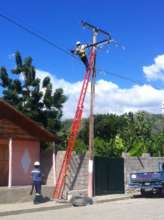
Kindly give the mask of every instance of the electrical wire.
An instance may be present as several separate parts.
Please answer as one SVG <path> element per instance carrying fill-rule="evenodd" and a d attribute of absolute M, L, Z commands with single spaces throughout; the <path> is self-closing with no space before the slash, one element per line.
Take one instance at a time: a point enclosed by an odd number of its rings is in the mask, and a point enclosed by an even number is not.
<path fill-rule="evenodd" d="M 69 51 L 61 47 L 60 47 L 53 42 L 48 39 L 44 36 L 38 33 L 23 25 L 18 22 L 14 19 L 8 16 L 1 13 L 0 12 L 0 17 L 15 25 L 23 30 L 36 37 L 52 46 L 57 49 L 65 53 L 66 54 L 75 58 Z"/>
<path fill-rule="evenodd" d="M 24 25 L 20 24 L 21 23 L 12 18 L 8 16 L 3 13 L 0 12 L 0 17 L 4 19 L 13 24 L 21 29 L 34 36 L 45 42 L 56 49 L 61 51 L 67 55 L 68 55 L 74 58 L 79 60 L 78 58 L 74 56 L 71 52 L 68 51 L 70 50 L 66 50 L 66 49 L 59 46 L 52 41 L 49 40 L 49 39 L 33 30 L 29 28 Z M 100 72 L 99 73 L 103 72 L 104 73 L 108 73 L 106 74 L 112 75 L 116 77 L 130 82 L 135 83 L 142 85 L 143 85 L 143 83 L 137 80 L 135 80 L 126 76 L 125 76 L 115 73 L 100 69 L 96 69 Z"/>
<path fill-rule="evenodd" d="M 134 83 L 141 84 L 143 84 L 143 82 L 130 78 L 126 76 L 121 75 L 119 74 L 104 70 L 100 69 L 96 69 L 100 72 L 98 73 L 103 73 L 114 76 L 121 79 Z"/>
<path fill-rule="evenodd" d="M 147 83 L 145 82 L 146 83 L 133 79 L 126 76 L 121 75 L 119 74 L 104 70 L 100 69 L 98 69 L 96 70 L 100 72 L 97 73 L 101 74 L 102 73 L 114 76 L 114 77 L 119 78 L 123 80 L 138 84 L 139 85 L 141 86 Z M 154 88 L 158 90 L 159 90 L 163 89 L 156 86 L 153 85 Z"/>

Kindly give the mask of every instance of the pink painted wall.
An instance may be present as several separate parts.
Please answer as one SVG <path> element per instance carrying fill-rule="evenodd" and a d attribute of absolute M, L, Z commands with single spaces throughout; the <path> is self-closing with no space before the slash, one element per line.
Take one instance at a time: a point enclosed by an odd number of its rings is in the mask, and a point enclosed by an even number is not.
<path fill-rule="evenodd" d="M 12 171 L 12 186 L 14 186 L 19 185 L 19 186 L 23 185 L 27 185 L 31 184 L 31 170 L 33 169 L 33 165 L 34 161 L 39 160 L 40 160 L 40 143 L 36 141 L 31 140 L 13 140 L 13 152 Z"/>

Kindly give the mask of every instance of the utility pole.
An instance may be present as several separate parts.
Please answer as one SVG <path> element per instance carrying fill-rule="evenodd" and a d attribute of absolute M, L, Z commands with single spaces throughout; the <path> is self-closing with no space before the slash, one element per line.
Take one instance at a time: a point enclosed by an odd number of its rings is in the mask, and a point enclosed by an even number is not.
<path fill-rule="evenodd" d="M 96 55 L 95 56 L 94 65 L 93 67 L 91 79 L 91 90 L 90 103 L 90 107 L 89 126 L 89 149 L 88 147 L 89 152 L 88 171 L 88 196 L 91 197 L 93 196 L 93 158 L 94 138 L 94 110 L 95 96 L 95 92 L 96 74 Z M 93 45 L 92 49 L 95 54 L 96 54 L 96 51 L 97 46 L 104 44 L 110 43 L 111 38 L 110 34 L 101 29 L 94 26 L 86 22 L 83 22 L 82 20 L 82 25 L 92 31 L 93 35 L 92 41 Z M 99 33 L 103 34 L 107 36 L 107 39 L 104 40 L 97 43 L 97 36 Z"/>
<path fill-rule="evenodd" d="M 91 79 L 91 91 L 90 104 L 90 108 L 89 125 L 89 156 L 88 173 L 88 196 L 91 197 L 93 196 L 93 156 L 94 138 L 94 109 L 95 95 L 95 91 L 96 73 L 96 57 L 95 55 L 94 67 L 93 66 L 93 71 Z M 97 32 L 95 31 L 93 31 L 93 44 L 96 44 Z M 94 45 L 93 50 L 95 50 L 95 54 L 96 54 L 96 48 Z"/>

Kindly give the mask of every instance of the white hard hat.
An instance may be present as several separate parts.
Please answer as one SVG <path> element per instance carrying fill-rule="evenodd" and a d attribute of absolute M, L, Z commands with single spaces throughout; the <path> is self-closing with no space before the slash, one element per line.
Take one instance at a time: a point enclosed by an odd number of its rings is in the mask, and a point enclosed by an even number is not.
<path fill-rule="evenodd" d="M 40 162 L 39 161 L 35 161 L 34 164 L 34 166 L 40 166 Z"/>
<path fill-rule="evenodd" d="M 82 42 L 78 41 L 77 40 L 76 45 L 80 45 L 81 43 Z"/>

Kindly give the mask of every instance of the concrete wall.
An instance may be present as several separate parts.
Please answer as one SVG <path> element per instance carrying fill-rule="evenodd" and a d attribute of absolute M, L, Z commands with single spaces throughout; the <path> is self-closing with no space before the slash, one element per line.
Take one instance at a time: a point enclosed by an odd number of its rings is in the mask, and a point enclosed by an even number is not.
<path fill-rule="evenodd" d="M 142 157 L 130 157 L 126 154 L 123 154 L 124 162 L 124 170 L 125 186 L 125 190 L 127 190 L 127 186 L 129 181 L 129 174 L 132 172 L 139 172 L 154 171 L 158 171 L 162 163 L 164 163 L 164 157 L 150 157 L 150 155 L 148 154 L 143 154 Z"/>
<path fill-rule="evenodd" d="M 74 153 L 73 152 L 72 158 L 69 169 L 68 174 L 66 179 L 66 183 L 65 190 L 68 191 L 76 190 L 79 191 L 86 193 L 88 185 L 87 186 L 88 178 L 88 155 L 78 155 Z M 64 157 L 65 151 L 59 151 L 56 156 L 56 172 L 57 170 L 56 176 L 58 176 L 62 162 Z"/>
<path fill-rule="evenodd" d="M 88 155 L 77 155 L 74 153 L 72 157 L 71 163 L 70 166 L 66 180 L 65 188 L 65 192 L 70 191 L 74 191 L 87 192 L 88 182 L 87 184 L 88 178 Z M 129 174 L 132 172 L 157 171 L 158 171 L 161 164 L 164 163 L 164 157 L 150 157 L 149 154 L 145 154 L 141 157 L 130 157 L 126 154 L 123 154 L 124 162 L 124 173 L 125 191 L 127 191 L 128 187 L 127 188 L 129 181 Z M 43 173 L 45 174 L 46 179 L 45 183 L 49 186 L 54 186 L 54 176 L 55 174 L 57 179 L 61 166 L 64 157 L 65 151 L 58 151 L 56 155 L 56 169 L 55 167 L 56 172 L 55 173 L 53 172 L 52 155 L 52 151 L 41 152 L 41 161 Z"/>
<path fill-rule="evenodd" d="M 41 150 L 40 157 L 42 158 L 40 159 L 41 165 L 41 169 L 44 175 L 43 179 L 43 183 L 47 185 L 48 186 L 54 186 L 55 182 L 54 184 L 54 176 L 55 174 L 53 170 L 53 151 L 51 150 Z"/>
<path fill-rule="evenodd" d="M 83 191 L 86 192 L 87 191 L 88 171 L 88 156 L 86 155 L 77 155 L 73 153 L 66 180 L 65 188 L 65 192 L 75 190 L 83 192 Z M 53 169 L 52 156 L 53 154 L 52 150 L 48 150 L 50 151 L 45 151 L 41 152 L 41 167 L 43 172 L 45 176 L 45 184 L 49 186 L 54 186 L 55 184 L 54 182 L 55 176 L 58 177 L 61 167 L 65 153 L 65 151 L 58 151 L 56 155 L 56 161 L 55 168 L 56 172 L 54 173 Z"/>
<path fill-rule="evenodd" d="M 14 187 L 10 188 L 4 187 L 0 187 L 0 206 L 1 204 L 10 203 L 15 203 L 30 202 L 32 203 L 33 198 L 34 200 L 35 193 L 32 194 L 34 195 L 30 195 L 29 193 L 31 190 L 31 186 L 21 186 L 17 187 Z M 50 186 L 42 186 L 42 193 L 44 197 L 47 197 L 52 198 L 52 196 L 53 188 Z"/>

